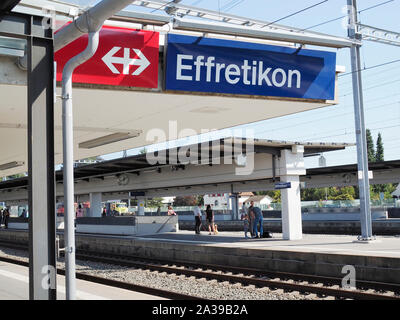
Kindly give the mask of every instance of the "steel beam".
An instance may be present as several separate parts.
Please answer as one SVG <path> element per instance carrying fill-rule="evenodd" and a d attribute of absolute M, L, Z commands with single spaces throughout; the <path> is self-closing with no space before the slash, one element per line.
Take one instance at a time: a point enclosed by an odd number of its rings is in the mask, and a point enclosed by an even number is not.
<path fill-rule="evenodd" d="M 54 116 L 53 112 L 54 94 L 54 84 L 53 80 L 54 68 L 53 31 L 48 28 L 43 28 L 42 21 L 43 17 L 14 13 L 0 16 L 0 36 L 26 39 L 27 43 L 28 71 L 27 87 L 28 139 L 28 168 L 29 238 L 29 295 L 30 299 L 49 300 L 56 300 L 56 259 L 55 236 L 56 230 L 55 207 L 55 182 L 54 159 Z"/>
<path fill-rule="evenodd" d="M 56 300 L 56 259 L 55 236 L 56 231 L 55 210 L 55 183 L 54 160 L 54 121 L 53 104 L 54 100 L 53 75 L 53 45 L 52 41 L 34 37 L 30 37 L 27 42 L 28 58 L 28 140 L 29 198 L 30 262 L 29 279 L 30 299 L 51 300 Z"/>

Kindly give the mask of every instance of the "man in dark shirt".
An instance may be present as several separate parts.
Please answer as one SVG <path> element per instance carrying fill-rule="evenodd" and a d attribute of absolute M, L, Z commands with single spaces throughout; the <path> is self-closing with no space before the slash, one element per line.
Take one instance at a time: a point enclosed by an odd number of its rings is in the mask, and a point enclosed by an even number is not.
<path fill-rule="evenodd" d="M 7 206 L 3 212 L 3 217 L 4 223 L 6 230 L 8 227 L 8 222 L 10 214 L 8 209 Z"/>
<path fill-rule="evenodd" d="M 257 207 L 253 206 L 252 209 L 251 209 L 254 214 L 255 218 L 254 219 L 253 230 L 253 234 L 255 238 L 262 238 L 263 232 L 263 215 L 261 209 Z M 260 236 L 258 236 L 257 227 L 258 223 L 260 226 L 259 225 Z"/>

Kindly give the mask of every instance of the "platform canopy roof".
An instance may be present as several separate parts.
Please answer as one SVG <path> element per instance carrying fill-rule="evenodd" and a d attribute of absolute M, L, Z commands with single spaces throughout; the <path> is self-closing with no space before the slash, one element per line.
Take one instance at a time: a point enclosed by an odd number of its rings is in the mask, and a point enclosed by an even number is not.
<path fill-rule="evenodd" d="M 220 157 L 220 164 L 224 163 L 224 158 L 228 155 L 231 159 L 235 159 L 239 154 L 244 154 L 249 151 L 252 153 L 267 153 L 279 156 L 281 150 L 286 149 L 292 149 L 292 146 L 300 145 L 304 147 L 304 156 L 311 156 L 321 152 L 326 152 L 344 149 L 354 144 L 342 143 L 332 143 L 277 141 L 273 140 L 259 139 L 251 140 L 247 139 L 230 137 L 198 144 L 185 145 L 180 147 L 161 150 L 146 154 L 141 154 L 90 164 L 77 165 L 74 170 L 74 176 L 76 180 L 82 180 L 97 177 L 101 178 L 106 176 L 117 175 L 124 173 L 140 173 L 141 171 L 152 170 L 164 167 L 173 167 L 177 169 L 183 169 L 185 165 L 192 164 L 197 161 L 199 164 L 202 156 L 202 151 L 205 147 L 210 153 L 209 161 L 202 163 L 203 165 L 213 163 L 216 157 Z M 0 189 L 5 189 L 23 187 L 27 185 L 28 181 L 27 177 L 24 177 L 16 179 L 0 182 Z M 158 163 L 154 164 L 149 163 L 149 159 L 153 159 L 159 155 L 162 151 L 165 151 L 166 163 L 162 164 Z M 56 181 L 60 183 L 63 179 L 63 173 L 61 169 L 56 172 Z M 184 162 L 180 161 L 178 154 L 182 154 L 183 149 L 188 160 Z M 218 150 L 217 156 L 213 158 L 213 150 Z M 171 159 L 177 159 L 177 162 L 172 162 Z"/>
<path fill-rule="evenodd" d="M 345 165 L 333 166 L 328 167 L 312 168 L 307 170 L 307 175 L 320 175 L 327 174 L 325 175 L 334 174 L 357 172 L 357 164 L 349 164 Z M 396 169 L 400 169 L 400 160 L 390 160 L 392 161 L 387 161 L 375 162 L 369 163 L 368 168 L 371 171 L 379 170 L 382 171 L 386 171 L 390 172 L 390 170 Z"/>
<path fill-rule="evenodd" d="M 152 30 L 160 31 L 160 48 L 159 85 L 157 89 L 143 89 L 128 87 L 114 87 L 98 85 L 75 85 L 73 90 L 74 116 L 74 159 L 77 160 L 116 152 L 199 134 L 204 130 L 218 130 L 337 104 L 336 100 L 315 100 L 281 99 L 265 97 L 193 94 L 184 94 L 173 92 L 166 92 L 162 89 L 164 37 L 172 26 L 166 25 L 168 16 L 164 15 L 158 19 L 164 22 L 162 27 L 146 26 Z M 1 38 L 0 42 L 7 43 L 7 52 L 0 48 L 0 143 L 0 177 L 6 176 L 27 171 L 27 99 L 26 72 L 20 69 L 16 63 L 23 54 L 23 44 L 20 39 L 13 42 L 8 39 Z M 81 12 L 83 8 L 58 1 L 34 0 L 23 0 L 13 10 L 17 12 L 36 14 L 43 14 L 43 6 L 50 3 L 56 11 L 58 20 L 65 23 Z M 130 11 L 122 11 L 105 24 L 141 28 L 148 24 L 144 22 L 143 14 Z M 55 109 L 55 164 L 62 164 L 62 130 L 61 99 L 57 98 Z M 78 147 L 83 143 L 111 135 L 119 136 L 130 135 L 131 138 L 91 148 Z M 213 36 L 226 39 L 239 39 L 243 41 L 282 45 L 282 42 L 220 35 Z M 148 133 L 155 128 L 165 132 L 165 138 L 156 141 L 150 139 Z M 176 30 L 176 33 L 200 35 L 202 33 Z M 138 3 L 153 3 L 158 1 L 134 1 Z M 286 31 L 300 32 L 286 26 Z M 62 90 L 57 83 L 57 95 Z M 176 124 L 177 133 L 170 130 Z M 287 47 L 295 45 L 286 43 Z M 319 34 L 310 32 L 315 36 Z"/>

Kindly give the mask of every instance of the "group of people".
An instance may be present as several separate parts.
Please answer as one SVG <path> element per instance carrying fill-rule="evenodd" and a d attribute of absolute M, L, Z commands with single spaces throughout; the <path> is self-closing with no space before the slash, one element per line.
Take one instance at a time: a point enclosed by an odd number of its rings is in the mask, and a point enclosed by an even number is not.
<path fill-rule="evenodd" d="M 210 236 L 213 232 L 215 235 L 218 234 L 218 230 L 217 226 L 214 222 L 214 213 L 211 207 L 211 205 L 207 205 L 205 212 L 206 214 L 206 220 L 208 228 L 209 234 Z M 201 209 L 202 205 L 198 203 L 198 206 L 194 208 L 193 213 L 194 213 L 195 221 L 195 232 L 196 234 L 200 234 L 200 230 L 202 223 L 202 211 Z"/>
<path fill-rule="evenodd" d="M 8 226 L 8 222 L 10 215 L 9 209 L 6 206 L 4 209 L 0 209 L 0 227 L 3 223 L 5 227 L 7 230 Z"/>
<path fill-rule="evenodd" d="M 251 200 L 250 205 L 246 210 L 244 202 L 244 211 L 242 214 L 241 218 L 244 222 L 244 227 L 245 239 L 250 238 L 248 235 L 249 231 L 251 238 L 262 238 L 263 236 L 263 215 L 262 210 L 258 207 L 254 206 L 254 202 Z M 207 205 L 205 212 L 209 235 L 213 234 L 218 234 L 217 226 L 214 222 L 214 213 L 211 207 L 211 205 Z M 200 235 L 200 230 L 202 223 L 202 211 L 201 209 L 202 205 L 198 204 L 193 211 L 195 219 L 195 233 Z"/>
<path fill-rule="evenodd" d="M 244 228 L 245 238 L 249 238 L 247 234 L 249 232 L 250 232 L 251 238 L 262 238 L 263 236 L 263 217 L 262 210 L 259 208 L 255 206 L 253 200 L 252 202 L 251 200 L 250 205 L 246 210 L 245 203 L 243 205 L 243 212 L 241 218 L 243 220 L 244 224 Z M 258 231 L 258 225 L 259 227 L 259 234 Z"/>

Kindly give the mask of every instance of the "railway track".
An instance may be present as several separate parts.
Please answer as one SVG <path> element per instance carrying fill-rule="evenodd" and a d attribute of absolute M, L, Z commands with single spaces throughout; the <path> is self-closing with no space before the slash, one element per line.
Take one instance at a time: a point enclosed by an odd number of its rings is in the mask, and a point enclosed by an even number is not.
<path fill-rule="evenodd" d="M 204 278 L 209 280 L 226 281 L 230 283 L 239 283 L 243 285 L 252 285 L 256 287 L 267 287 L 273 290 L 283 290 L 289 292 L 298 292 L 305 295 L 312 295 L 321 298 L 333 297 L 337 299 L 372 300 L 400 300 L 400 285 L 388 283 L 365 281 L 357 281 L 357 288 L 349 289 L 345 289 L 341 287 L 342 278 L 337 278 L 309 275 L 280 272 L 271 272 L 257 269 L 232 267 L 216 265 L 205 265 L 197 264 L 145 259 L 137 257 L 116 255 L 112 254 L 102 254 L 78 251 L 76 257 L 78 259 L 111 264 L 160 272 L 165 272 L 169 274 L 184 275 L 188 277 Z"/>
<path fill-rule="evenodd" d="M 88 281 L 117 288 L 124 289 L 132 291 L 139 292 L 164 298 L 174 300 L 206 300 L 199 297 L 174 292 L 155 288 L 138 285 L 127 282 L 119 281 L 107 278 L 95 276 L 83 273 L 76 272 L 76 278 L 82 280 Z M 23 266 L 29 267 L 29 263 L 24 261 L 19 260 L 0 256 L 0 261 L 6 262 Z M 65 270 L 61 269 L 57 269 L 57 274 L 61 275 L 65 275 Z"/>
<path fill-rule="evenodd" d="M 183 275 L 190 277 L 204 278 L 212 280 L 225 281 L 232 283 L 240 283 L 243 285 L 253 285 L 256 287 L 267 287 L 273 289 L 282 289 L 286 291 L 299 292 L 305 294 L 313 294 L 322 297 L 332 297 L 344 299 L 345 298 L 359 300 L 400 300 L 400 285 L 377 282 L 358 281 L 358 288 L 352 290 L 340 288 L 342 278 L 335 278 L 297 274 L 261 271 L 257 269 L 230 267 L 217 265 L 204 265 L 188 263 L 177 264 L 166 261 L 157 261 L 140 258 L 130 257 L 123 257 L 116 255 L 111 255 L 87 253 L 78 253 L 77 258 L 83 260 L 87 260 L 150 270 L 172 274 Z"/>

